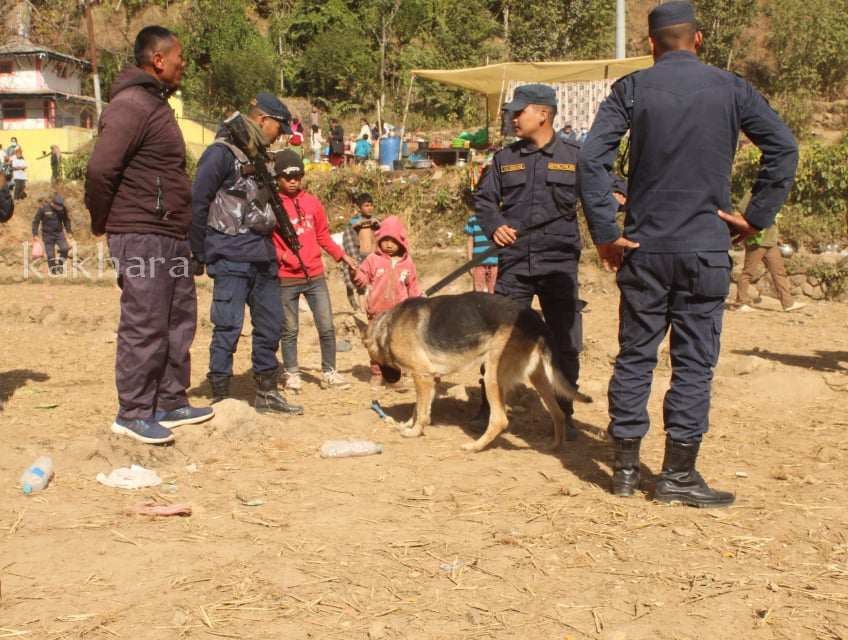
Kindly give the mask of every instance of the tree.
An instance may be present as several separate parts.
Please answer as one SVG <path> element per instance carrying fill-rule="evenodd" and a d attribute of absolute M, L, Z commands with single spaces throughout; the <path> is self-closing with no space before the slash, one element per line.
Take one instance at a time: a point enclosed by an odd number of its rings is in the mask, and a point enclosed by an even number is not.
<path fill-rule="evenodd" d="M 508 3 L 509 47 L 513 61 L 542 61 L 549 60 L 607 58 L 613 56 L 615 33 L 615 0 L 535 0 L 534 2 Z"/>
<path fill-rule="evenodd" d="M 773 77 L 774 88 L 783 91 L 802 91 L 819 92 L 833 96 L 844 88 L 848 74 L 848 14 L 844 2 L 833 2 L 829 0 L 774 0 L 768 4 L 767 12 L 771 22 L 769 44 L 775 58 L 776 72 Z"/>
<path fill-rule="evenodd" d="M 221 115 L 234 108 L 243 108 L 257 92 L 271 90 L 276 84 L 277 55 L 269 39 L 261 35 L 254 24 L 247 18 L 245 0 L 229 0 L 225 3 L 214 0 L 191 0 L 178 34 L 183 44 L 184 56 L 188 63 L 183 86 L 187 101 L 204 107 L 213 115 Z"/>
<path fill-rule="evenodd" d="M 737 54 L 740 36 L 750 25 L 757 12 L 757 0 L 695 0 L 699 24 L 704 34 L 704 45 L 701 52 L 703 59 L 714 66 L 729 70 L 732 66 Z"/>

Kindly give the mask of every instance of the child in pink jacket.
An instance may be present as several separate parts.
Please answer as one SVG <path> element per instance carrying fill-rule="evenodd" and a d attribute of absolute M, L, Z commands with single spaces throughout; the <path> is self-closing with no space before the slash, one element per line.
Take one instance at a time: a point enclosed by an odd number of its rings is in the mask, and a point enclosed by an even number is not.
<path fill-rule="evenodd" d="M 360 264 L 356 274 L 356 284 L 362 287 L 367 286 L 366 309 L 369 320 L 401 303 L 408 298 L 421 296 L 415 265 L 409 253 L 406 229 L 398 216 L 390 216 L 384 220 L 375 235 L 377 249 Z M 371 386 L 377 386 L 383 381 L 378 364 L 372 361 L 371 366 Z"/>

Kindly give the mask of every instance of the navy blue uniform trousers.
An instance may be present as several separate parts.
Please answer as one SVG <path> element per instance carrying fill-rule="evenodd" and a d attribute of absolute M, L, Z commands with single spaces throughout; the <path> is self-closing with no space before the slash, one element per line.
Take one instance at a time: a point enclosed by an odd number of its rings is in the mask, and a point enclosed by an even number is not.
<path fill-rule="evenodd" d="M 729 291 L 731 260 L 726 252 L 657 254 L 635 251 L 628 254 L 616 277 L 621 294 L 620 304 L 619 351 L 609 389 L 610 434 L 617 438 L 640 438 L 647 433 L 649 426 L 647 407 L 659 345 L 670 328 L 671 386 L 664 399 L 663 417 L 666 434 L 674 440 L 698 442 L 708 429 L 711 380 L 718 359 L 725 299 Z"/>
<path fill-rule="evenodd" d="M 207 271 L 214 280 L 211 319 L 214 326 L 210 350 L 209 376 L 231 376 L 233 372 L 233 356 L 236 351 L 244 320 L 245 305 L 249 306 L 252 323 L 252 362 L 254 374 L 273 372 L 279 367 L 276 352 L 282 334 L 283 316 L 276 262 L 236 262 L 220 258 L 207 266 Z"/>
<path fill-rule="evenodd" d="M 560 272 L 537 276 L 513 275 L 509 270 L 499 273 L 495 289 L 496 294 L 505 296 L 530 309 L 534 295 L 538 295 L 545 322 L 553 335 L 558 351 L 555 355 L 559 367 L 566 379 L 576 387 L 579 375 L 579 354 L 582 349 L 582 320 L 581 311 L 583 304 L 578 297 L 578 279 L 577 268 L 578 260 L 573 260 L 574 272 Z M 570 402 L 563 408 L 572 413 Z"/>

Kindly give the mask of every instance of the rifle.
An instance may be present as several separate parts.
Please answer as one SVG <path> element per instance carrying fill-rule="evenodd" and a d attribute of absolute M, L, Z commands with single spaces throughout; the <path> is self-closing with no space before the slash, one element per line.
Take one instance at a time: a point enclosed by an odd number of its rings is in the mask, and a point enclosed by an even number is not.
<path fill-rule="evenodd" d="M 222 123 L 229 134 L 232 141 L 247 157 L 253 169 L 253 175 L 259 185 L 268 192 L 269 196 L 268 204 L 270 204 L 279 228 L 279 233 L 285 243 L 296 257 L 307 280 L 309 280 L 308 271 L 300 255 L 301 246 L 295 229 L 276 195 L 277 191 L 276 184 L 267 167 L 270 160 L 266 148 L 257 145 L 255 153 L 250 152 L 250 139 L 244 119 L 240 113 L 236 113 Z"/>

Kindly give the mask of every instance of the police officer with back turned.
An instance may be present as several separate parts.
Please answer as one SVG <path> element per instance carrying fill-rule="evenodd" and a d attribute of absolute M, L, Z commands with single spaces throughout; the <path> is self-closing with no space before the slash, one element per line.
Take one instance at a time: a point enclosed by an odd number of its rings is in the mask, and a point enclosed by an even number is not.
<path fill-rule="evenodd" d="M 671 386 L 664 399 L 665 456 L 653 499 L 702 507 L 729 506 L 735 495 L 710 488 L 695 469 L 701 441 L 708 428 L 711 380 L 718 357 L 724 304 L 729 289 L 731 262 L 728 252 L 732 240 L 739 241 L 772 224 L 791 187 L 797 163 L 797 145 L 791 133 L 761 95 L 743 78 L 700 62 L 697 53 L 703 42 L 691 3 L 676 1 L 659 5 L 649 14 L 649 35 L 655 66 L 620 78 L 602 104 L 577 164 L 581 195 L 591 234 L 606 269 L 616 271 L 620 297 L 619 351 L 609 389 L 610 432 L 615 446 L 612 493 L 622 496 L 632 495 L 639 485 L 639 445 L 649 426 L 647 406 L 659 344 L 670 329 Z M 744 214 L 731 214 L 730 177 L 740 129 L 763 153 L 751 201 Z M 613 199 L 611 171 L 623 135 L 630 130 L 628 197 L 623 235 L 614 218 L 619 204 Z"/>
<path fill-rule="evenodd" d="M 495 294 L 504 295 L 530 308 L 534 295 L 539 297 L 544 317 L 557 345 L 557 364 L 567 380 L 576 387 L 579 373 L 579 353 L 582 348 L 581 302 L 578 297 L 578 268 L 581 246 L 576 217 L 576 165 L 579 146 L 556 135 L 552 125 L 557 109 L 556 93 L 551 87 L 541 84 L 529 84 L 516 88 L 513 100 L 502 107 L 512 122 L 518 141 L 496 153 L 490 168 L 481 181 L 474 199 L 476 215 L 485 234 L 504 249 L 500 252 Z M 562 401 L 561 405 L 566 415 L 566 438 L 572 440 L 577 436 L 572 418 L 573 408 L 570 402 Z M 484 393 L 484 405 L 481 418 L 489 418 Z"/>

